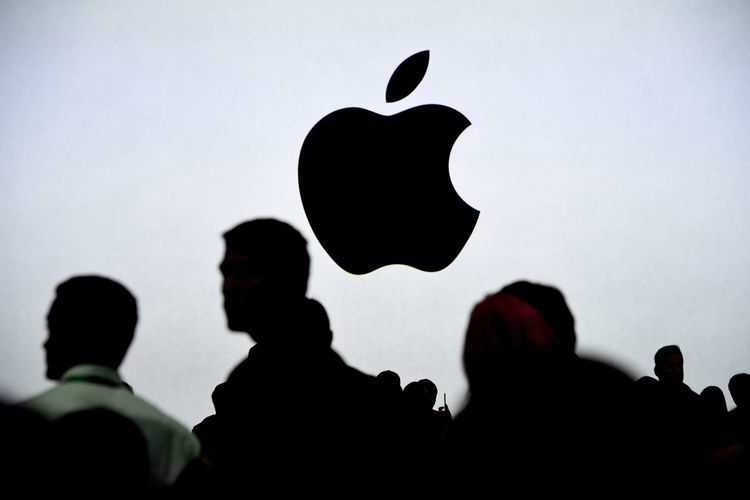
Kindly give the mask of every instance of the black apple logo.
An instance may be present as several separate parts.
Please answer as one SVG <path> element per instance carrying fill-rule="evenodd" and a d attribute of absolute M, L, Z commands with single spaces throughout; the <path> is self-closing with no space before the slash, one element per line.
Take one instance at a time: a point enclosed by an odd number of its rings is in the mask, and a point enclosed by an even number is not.
<path fill-rule="evenodd" d="M 429 104 L 412 108 L 390 116 L 385 116 L 360 108 L 346 108 L 330 113 L 319 121 L 308 134 L 301 148 L 298 170 L 300 195 L 309 223 L 323 247 L 339 266 L 352 274 L 365 274 L 390 264 L 404 264 L 423 271 L 438 272 L 451 264 L 461 251 L 474 229 L 479 213 L 462 200 L 453 187 L 449 173 L 449 157 L 455 140 L 470 124 L 469 120 L 456 110 L 442 105 Z M 413 55 L 400 64 L 390 79 L 386 92 L 386 102 L 393 102 L 408 96 L 422 80 L 429 62 L 429 51 L 423 51 Z"/>

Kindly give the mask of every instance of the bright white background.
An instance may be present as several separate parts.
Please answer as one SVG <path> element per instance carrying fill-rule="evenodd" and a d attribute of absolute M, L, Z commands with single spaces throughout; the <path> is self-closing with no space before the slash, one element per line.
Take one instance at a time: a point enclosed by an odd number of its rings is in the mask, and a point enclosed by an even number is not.
<path fill-rule="evenodd" d="M 678 343 L 685 354 L 686 382 L 698 391 L 711 384 L 724 388 L 731 374 L 750 370 L 750 221 L 750 28 L 750 3 L 739 1 L 444 2 L 46 1 L 0 1 L 0 335 L 0 394 L 16 402 L 50 386 L 43 376 L 44 318 L 56 284 L 74 274 L 100 273 L 122 281 L 138 297 L 141 317 L 135 342 L 121 371 L 138 392 L 190 426 L 212 412 L 211 391 L 250 348 L 249 338 L 225 330 L 217 266 L 224 248 L 219 234 L 240 221 L 270 215 L 293 223 L 308 239 L 312 258 L 311 295 L 327 305 L 334 331 L 334 346 L 349 363 L 373 374 L 385 369 L 397 371 L 405 382 L 431 377 L 457 411 L 466 391 L 459 355 L 471 305 L 503 285 L 521 278 L 558 285 L 565 293 L 577 319 L 580 352 L 607 356 L 636 377 L 651 373 L 653 353 L 663 344 Z M 346 274 L 331 261 L 312 234 L 299 199 L 296 178 L 298 153 L 305 135 L 318 119 L 336 109 L 358 105 L 386 115 L 423 103 L 441 103 L 458 109 L 474 123 L 456 142 L 450 163 L 457 192 L 481 213 L 475 232 L 455 263 L 436 275 L 394 265 L 361 278 Z M 386 105 L 384 95 L 390 74 L 403 59 L 424 48 L 431 51 L 430 67 L 420 86 L 403 101 Z"/>

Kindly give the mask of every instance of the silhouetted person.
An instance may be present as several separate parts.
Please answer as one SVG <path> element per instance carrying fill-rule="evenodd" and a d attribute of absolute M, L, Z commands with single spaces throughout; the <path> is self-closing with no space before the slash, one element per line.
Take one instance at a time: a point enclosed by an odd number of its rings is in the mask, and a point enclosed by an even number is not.
<path fill-rule="evenodd" d="M 702 442 L 701 443 L 702 448 L 701 455 L 702 466 L 709 475 L 715 473 L 711 470 L 715 467 L 715 454 L 727 441 L 727 418 L 728 410 L 723 391 L 718 386 L 708 386 L 699 394 L 699 422 Z"/>
<path fill-rule="evenodd" d="M 684 362 L 682 353 L 678 346 L 674 345 L 669 345 L 661 348 L 657 351 L 654 357 L 654 372 L 659 381 L 660 393 L 660 397 L 664 399 L 664 402 L 678 411 L 696 412 L 697 408 L 699 397 L 692 389 L 683 382 L 684 376 L 683 366 Z"/>
<path fill-rule="evenodd" d="M 636 381 L 636 386 L 647 394 L 652 394 L 658 390 L 659 385 L 659 381 L 654 378 L 650 376 L 643 376 Z"/>
<path fill-rule="evenodd" d="M 417 381 L 413 381 L 405 386 L 403 392 L 403 409 L 407 433 L 406 438 L 410 440 L 413 444 L 407 447 L 414 449 L 414 448 L 421 449 L 431 445 L 433 440 L 438 439 L 437 435 L 432 436 L 431 421 L 431 414 L 434 403 L 425 385 Z"/>
<path fill-rule="evenodd" d="M 705 436 L 702 423 L 699 396 L 683 382 L 683 354 L 677 345 L 669 345 L 658 349 L 654 357 L 654 373 L 659 381 L 637 385 L 640 416 L 635 420 L 641 440 L 642 454 L 646 467 L 653 472 L 653 480 L 661 487 L 668 487 L 683 478 L 692 476 L 697 478 L 702 467 Z"/>
<path fill-rule="evenodd" d="M 437 399 L 438 391 L 437 387 L 434 382 L 429 379 L 421 379 L 417 382 L 422 385 L 426 393 L 428 398 L 427 402 L 430 409 L 433 409 L 436 403 Z"/>
<path fill-rule="evenodd" d="M 331 347 L 332 336 L 327 315 L 320 303 L 306 297 L 309 269 L 309 259 L 305 239 L 288 224 L 272 219 L 257 219 L 240 224 L 224 234 L 226 251 L 220 267 L 223 278 L 224 307 L 229 330 L 248 334 L 255 343 L 246 357 L 214 391 L 213 398 L 216 413 L 194 429 L 214 456 L 203 457 L 213 468 L 219 487 L 238 487 L 249 483 L 287 490 L 333 488 L 330 474 L 346 477 L 369 469 L 363 462 L 372 451 L 376 421 L 371 408 L 376 399 L 375 378 L 348 366 Z"/>
<path fill-rule="evenodd" d="M 712 419 L 723 418 L 727 415 L 728 411 L 725 397 L 723 392 L 718 386 L 708 386 L 699 394 L 699 399 L 702 413 L 707 417 Z"/>
<path fill-rule="evenodd" d="M 574 353 L 575 335 L 573 318 L 561 293 L 546 286 L 523 282 L 487 297 L 473 308 L 467 329 L 463 357 L 470 393 L 468 405 L 455 417 L 448 434 L 450 457 L 459 478 L 471 492 L 494 488 L 501 484 L 510 491 L 520 488 L 526 494 L 566 490 L 579 492 L 613 480 L 622 481 L 631 458 L 624 421 L 632 379 L 618 370 L 598 362 L 578 358 Z M 545 301 L 537 310 L 536 299 L 553 296 L 552 301 Z"/>
<path fill-rule="evenodd" d="M 398 472 L 393 477 L 393 482 L 399 485 L 400 491 L 409 494 L 418 493 L 428 496 L 438 493 L 438 484 L 433 477 L 441 477 L 436 468 L 441 466 L 443 447 L 441 429 L 433 417 L 434 399 L 427 384 L 421 380 L 408 383 L 404 388 L 402 393 L 398 426 L 398 437 L 392 458 Z"/>
<path fill-rule="evenodd" d="M 38 413 L 49 421 L 57 421 L 73 413 L 99 408 L 118 414 L 133 423 L 144 437 L 148 451 L 149 481 L 152 486 L 171 485 L 188 462 L 199 454 L 199 442 L 187 429 L 151 404 L 135 395 L 119 375 L 118 370 L 133 339 L 137 318 L 136 300 L 125 287 L 107 278 L 96 276 L 77 276 L 59 285 L 47 317 L 48 337 L 45 344 L 48 379 L 60 382 L 55 387 L 23 403 L 23 407 Z M 122 436 L 111 436 L 112 443 L 122 442 Z M 84 432 L 87 426 L 78 426 L 77 431 Z"/>
<path fill-rule="evenodd" d="M 696 394 L 683 383 L 684 373 L 683 366 L 684 362 L 682 353 L 678 346 L 674 345 L 669 345 L 661 348 L 657 351 L 654 357 L 654 372 L 660 383 L 673 388 L 678 388 L 682 391 Z"/>
<path fill-rule="evenodd" d="M 438 410 L 435 410 L 434 407 L 437 401 L 438 389 L 434 382 L 429 379 L 419 379 L 419 384 L 423 386 L 427 396 L 427 400 L 426 404 L 430 409 L 429 426 L 431 435 L 434 436 L 435 441 L 438 442 L 445 438 L 449 426 L 452 421 L 452 416 L 446 402 L 445 406 L 440 406 Z"/>
<path fill-rule="evenodd" d="M 731 377 L 729 383 L 729 390 L 736 407 L 728 412 L 727 423 L 727 437 L 724 448 L 717 453 L 719 465 L 725 473 L 725 477 L 733 486 L 741 486 L 743 490 L 747 490 L 747 475 L 750 470 L 750 373 L 738 373 Z"/>
<path fill-rule="evenodd" d="M 398 397 L 402 391 L 400 376 L 396 373 L 390 370 L 384 370 L 377 375 L 376 378 L 377 385 L 384 391 L 396 397 Z"/>
<path fill-rule="evenodd" d="M 386 439 L 396 442 L 400 439 L 402 412 L 402 390 L 400 376 L 396 373 L 390 370 L 385 370 L 378 374 L 375 381 L 376 399 L 371 403 L 374 405 L 373 412 L 377 420 L 380 431 Z"/>

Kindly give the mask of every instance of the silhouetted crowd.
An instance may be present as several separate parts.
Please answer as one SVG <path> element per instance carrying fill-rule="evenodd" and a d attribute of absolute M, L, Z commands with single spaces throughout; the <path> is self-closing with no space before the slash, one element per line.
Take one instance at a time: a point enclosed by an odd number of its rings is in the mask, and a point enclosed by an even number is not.
<path fill-rule="evenodd" d="M 697 394 L 683 382 L 683 355 L 677 345 L 663 346 L 654 356 L 654 376 L 636 380 L 611 365 L 576 355 L 575 321 L 562 293 L 554 287 L 522 281 L 508 285 L 477 303 L 470 314 L 462 358 L 469 385 L 467 404 L 454 418 L 445 402 L 435 411 L 439 390 L 429 378 L 403 384 L 398 374 L 387 369 L 372 377 L 346 364 L 331 347 L 333 336 L 324 306 L 306 295 L 310 264 L 306 240 L 290 225 L 273 219 L 254 219 L 225 232 L 226 251 L 220 267 L 228 329 L 249 334 L 254 342 L 247 356 L 212 393 L 215 412 L 189 430 L 136 394 L 117 372 L 133 339 L 137 318 L 136 298 L 121 284 L 102 276 L 76 276 L 59 285 L 47 317 L 48 335 L 45 345 L 48 378 L 58 382 L 55 387 L 25 402 L 0 408 L 6 489 L 31 494 L 51 491 L 58 495 L 115 495 L 151 493 L 186 496 L 318 494 L 353 497 L 410 494 L 448 496 L 572 494 L 602 497 L 659 492 L 680 493 L 731 488 L 745 491 L 750 466 L 750 373 L 733 375 L 728 386 L 736 407 L 729 412 L 722 390 L 712 385 Z"/>

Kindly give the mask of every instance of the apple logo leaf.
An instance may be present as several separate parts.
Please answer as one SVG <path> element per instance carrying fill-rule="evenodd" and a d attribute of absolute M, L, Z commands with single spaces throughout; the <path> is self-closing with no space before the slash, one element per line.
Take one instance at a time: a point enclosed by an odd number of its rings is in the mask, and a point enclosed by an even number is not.
<path fill-rule="evenodd" d="M 391 103 L 402 99 L 410 94 L 419 84 L 426 73 L 429 61 L 429 51 L 426 50 L 412 55 L 403 61 L 396 69 L 390 79 L 386 91 L 386 102 Z"/>

